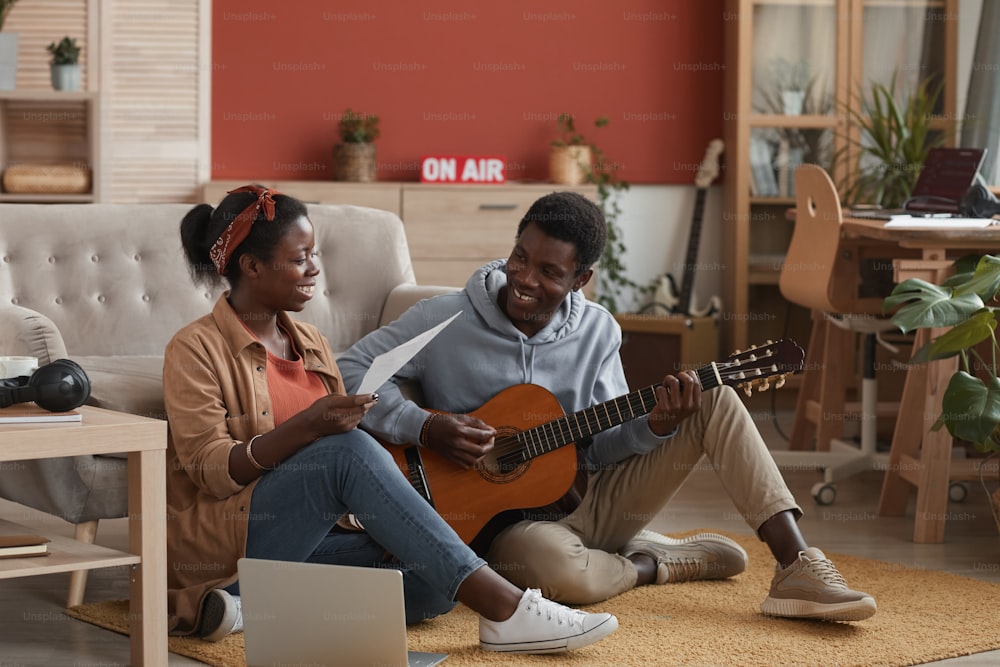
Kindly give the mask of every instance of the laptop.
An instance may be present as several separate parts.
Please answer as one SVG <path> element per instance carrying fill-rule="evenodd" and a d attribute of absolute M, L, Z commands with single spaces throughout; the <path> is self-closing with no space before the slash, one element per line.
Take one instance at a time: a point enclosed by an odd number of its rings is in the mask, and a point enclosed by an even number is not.
<path fill-rule="evenodd" d="M 358 567 L 242 558 L 238 562 L 247 667 L 297 664 L 350 666 L 381 665 L 430 667 L 444 661 L 448 654 L 407 651 L 402 572 L 394 569 Z"/>
<path fill-rule="evenodd" d="M 986 149 L 937 147 L 930 150 L 909 198 L 900 209 L 857 208 L 850 211 L 850 217 L 888 220 L 899 215 L 948 217 L 961 215 L 961 202 L 965 194 L 974 183 L 979 170 L 985 159 Z"/>

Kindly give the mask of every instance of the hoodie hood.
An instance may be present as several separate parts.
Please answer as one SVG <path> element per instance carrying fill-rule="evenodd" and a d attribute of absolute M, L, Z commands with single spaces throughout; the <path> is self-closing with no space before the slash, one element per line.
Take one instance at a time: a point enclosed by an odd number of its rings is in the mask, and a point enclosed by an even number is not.
<path fill-rule="evenodd" d="M 530 338 L 516 328 L 500 307 L 498 302 L 500 291 L 507 285 L 506 260 L 500 259 L 485 265 L 473 273 L 466 284 L 466 293 L 478 315 L 485 321 L 488 327 L 505 336 L 520 339 L 525 345 L 537 345 L 558 340 L 570 334 L 580 326 L 587 300 L 579 290 L 571 291 L 543 329 Z"/>

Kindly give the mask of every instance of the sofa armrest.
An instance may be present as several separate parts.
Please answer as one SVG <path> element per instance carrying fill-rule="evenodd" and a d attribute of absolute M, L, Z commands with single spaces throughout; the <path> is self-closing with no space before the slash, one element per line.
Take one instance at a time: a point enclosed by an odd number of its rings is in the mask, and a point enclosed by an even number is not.
<path fill-rule="evenodd" d="M 395 320 L 406 310 L 420 300 L 434 296 L 457 291 L 461 288 L 453 287 L 406 284 L 401 284 L 394 288 L 388 296 L 382 310 L 379 326 L 385 325 Z"/>
<path fill-rule="evenodd" d="M 63 338 L 55 324 L 47 317 L 33 310 L 18 305 L 0 305 L 0 352 L 9 355 L 21 355 L 37 357 L 40 366 L 68 356 Z"/>

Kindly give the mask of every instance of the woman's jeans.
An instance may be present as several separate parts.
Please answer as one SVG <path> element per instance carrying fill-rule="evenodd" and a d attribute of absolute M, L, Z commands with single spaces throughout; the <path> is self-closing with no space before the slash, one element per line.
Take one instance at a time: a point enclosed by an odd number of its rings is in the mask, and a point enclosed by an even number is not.
<path fill-rule="evenodd" d="M 445 613 L 454 607 L 457 589 L 467 576 L 485 564 L 454 532 L 408 482 L 388 452 L 368 434 L 356 428 L 347 433 L 324 437 L 298 451 L 260 479 L 252 494 L 246 550 L 247 557 L 264 559 L 370 567 L 391 567 L 403 571 L 407 623 L 413 623 Z M 352 532 L 336 527 L 337 520 L 350 511 L 363 523 L 367 532 Z M 229 591 L 238 594 L 238 582 Z"/>

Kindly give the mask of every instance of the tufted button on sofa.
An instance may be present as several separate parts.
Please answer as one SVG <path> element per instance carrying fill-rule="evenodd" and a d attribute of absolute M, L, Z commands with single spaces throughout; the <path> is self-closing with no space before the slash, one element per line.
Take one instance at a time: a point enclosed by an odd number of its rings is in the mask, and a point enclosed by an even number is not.
<path fill-rule="evenodd" d="M 164 346 L 179 328 L 210 311 L 219 294 L 191 282 L 179 239 L 179 223 L 192 204 L 0 204 L 0 354 L 37 356 L 41 365 L 65 356 L 82 365 L 92 382 L 90 405 L 161 419 L 165 418 L 161 383 Z M 320 327 L 337 354 L 374 328 L 391 320 L 420 298 L 455 288 L 416 286 L 402 222 L 395 214 L 375 209 L 342 205 L 308 205 L 316 233 L 316 250 L 321 271 L 312 301 L 296 317 Z M 76 526 L 76 538 L 93 543 L 99 519 L 127 516 L 126 458 L 113 456 L 81 456 L 28 462 L 0 470 L 0 497 L 61 517 Z M 86 569 L 72 573 L 68 606 L 82 603 Z"/>

